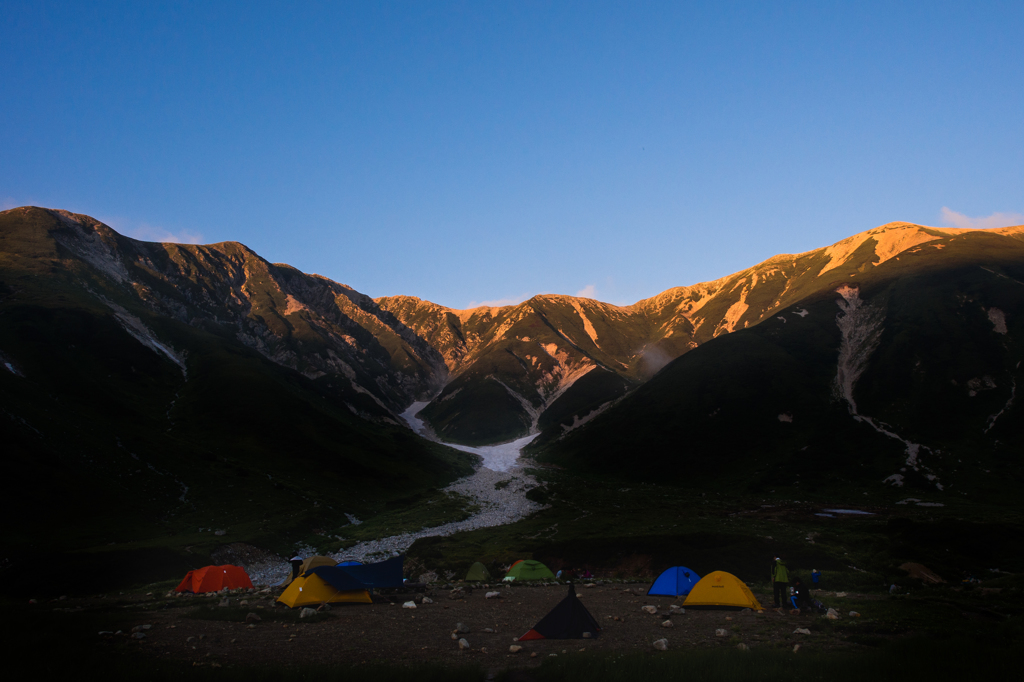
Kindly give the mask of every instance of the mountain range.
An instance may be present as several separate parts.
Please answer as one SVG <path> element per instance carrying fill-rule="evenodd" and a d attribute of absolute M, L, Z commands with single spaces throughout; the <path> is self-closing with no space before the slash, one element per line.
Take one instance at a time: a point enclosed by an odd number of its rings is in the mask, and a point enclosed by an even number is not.
<path fill-rule="evenodd" d="M 480 446 L 538 433 L 528 450 L 540 462 L 598 472 L 688 482 L 731 479 L 751 489 L 846 482 L 949 492 L 969 483 L 975 493 L 1021 477 L 1015 455 L 1024 443 L 1017 390 L 1024 347 L 1024 227 L 971 231 L 893 222 L 808 253 L 778 256 L 713 282 L 677 287 L 626 307 L 571 296 L 543 295 L 513 306 L 456 310 L 408 296 L 370 298 L 343 284 L 267 261 L 242 244 L 183 245 L 133 241 L 86 215 L 25 206 L 0 213 L 0 382 L 10 505 L 30 505 L 35 493 L 12 481 L 49 480 L 49 496 L 80 504 L 86 513 L 114 519 L 128 505 L 147 523 L 200 523 L 204 514 L 257 494 L 356 512 L 443 484 L 469 471 L 473 457 L 411 435 L 400 416 L 415 401 L 428 403 L 418 414 L 441 441 Z"/>

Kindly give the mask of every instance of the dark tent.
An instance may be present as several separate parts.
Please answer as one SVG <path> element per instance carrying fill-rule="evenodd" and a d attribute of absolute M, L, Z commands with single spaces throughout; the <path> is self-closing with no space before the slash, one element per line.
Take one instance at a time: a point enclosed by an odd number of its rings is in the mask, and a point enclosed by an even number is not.
<path fill-rule="evenodd" d="M 585 633 L 590 633 L 590 637 L 597 637 L 600 628 L 597 622 L 578 598 L 576 594 L 574 585 L 570 583 L 568 595 L 532 629 L 518 639 L 522 641 L 544 639 L 582 639 Z"/>
<path fill-rule="evenodd" d="M 346 561 L 340 562 L 336 565 L 345 567 L 343 566 L 363 565 L 362 562 L 351 560 L 353 561 Z"/>
<path fill-rule="evenodd" d="M 359 589 L 370 588 L 395 588 L 403 586 L 403 568 L 404 556 L 400 556 L 378 563 L 361 565 L 335 566 L 321 566 L 310 570 L 326 582 L 340 590 L 358 589 L 350 586 L 356 584 Z"/>

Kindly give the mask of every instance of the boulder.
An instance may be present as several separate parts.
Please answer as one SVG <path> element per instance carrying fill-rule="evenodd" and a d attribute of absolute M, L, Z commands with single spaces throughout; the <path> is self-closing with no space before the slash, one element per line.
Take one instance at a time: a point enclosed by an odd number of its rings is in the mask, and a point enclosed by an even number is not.
<path fill-rule="evenodd" d="M 592 634 L 591 632 L 583 632 L 581 636 L 585 639 L 591 639 L 593 635 Z"/>
<path fill-rule="evenodd" d="M 140 640 L 145 639 L 147 635 L 145 633 L 141 632 L 136 632 L 131 635 L 132 639 Z"/>
<path fill-rule="evenodd" d="M 461 622 L 456 624 L 455 632 L 459 634 L 467 634 L 471 632 L 469 626 Z"/>
<path fill-rule="evenodd" d="M 800 644 L 796 644 L 793 648 L 793 652 L 795 653 L 799 651 L 801 645 Z"/>
<path fill-rule="evenodd" d="M 724 637 L 727 635 L 727 631 L 724 629 L 716 629 L 716 633 L 715 633 L 717 637 Z"/>
<path fill-rule="evenodd" d="M 403 602 L 402 607 L 404 609 L 416 609 L 417 607 L 415 601 L 408 601 L 404 603 Z"/>
<path fill-rule="evenodd" d="M 317 614 L 316 610 L 307 607 L 303 607 L 300 612 L 300 619 L 309 617 L 314 616 Z"/>
<path fill-rule="evenodd" d="M 826 614 L 825 618 L 832 620 L 839 620 L 840 617 L 834 608 L 829 608 Z"/>
<path fill-rule="evenodd" d="M 655 615 L 657 612 L 657 607 L 652 605 L 644 605 L 641 610 L 651 615 Z"/>
<path fill-rule="evenodd" d="M 501 593 L 497 591 L 490 591 L 485 594 L 485 599 L 492 599 L 501 598 Z"/>
<path fill-rule="evenodd" d="M 666 651 L 668 648 L 668 639 L 663 638 L 653 642 L 653 647 L 658 650 L 662 651 Z"/>
<path fill-rule="evenodd" d="M 793 634 L 795 634 L 810 635 L 811 633 L 809 629 L 805 628 L 796 628 L 793 632 Z"/>
<path fill-rule="evenodd" d="M 424 596 L 421 601 L 422 604 L 432 604 L 433 600 L 431 598 Z"/>
<path fill-rule="evenodd" d="M 220 601 L 219 603 L 219 607 L 229 607 L 230 605 L 230 599 L 225 597 L 225 598 Z"/>
<path fill-rule="evenodd" d="M 523 647 L 519 645 L 514 645 L 509 646 L 509 653 L 514 654 L 521 652 L 523 649 Z"/>
<path fill-rule="evenodd" d="M 670 620 L 664 620 L 661 624 L 662 629 L 663 628 L 672 628 L 674 625 L 672 621 Z"/>
<path fill-rule="evenodd" d="M 254 623 L 261 622 L 261 617 L 255 613 L 251 612 L 246 615 L 245 622 L 248 623 Z"/>
<path fill-rule="evenodd" d="M 470 643 L 464 638 L 458 639 L 458 646 L 460 650 L 466 650 L 470 649 Z"/>
<path fill-rule="evenodd" d="M 741 642 L 737 645 L 737 649 L 741 651 L 749 651 L 749 648 L 747 644 Z"/>
<path fill-rule="evenodd" d="M 849 614 L 850 617 L 858 618 L 860 616 L 859 612 L 855 611 L 850 611 Z"/>

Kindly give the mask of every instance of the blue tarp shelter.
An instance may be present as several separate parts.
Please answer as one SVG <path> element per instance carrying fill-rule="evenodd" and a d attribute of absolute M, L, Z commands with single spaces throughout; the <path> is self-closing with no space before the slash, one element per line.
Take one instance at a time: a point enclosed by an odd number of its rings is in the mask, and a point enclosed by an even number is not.
<path fill-rule="evenodd" d="M 306 574 L 313 573 L 339 590 L 365 589 L 376 588 L 394 588 L 403 586 L 403 568 L 404 556 L 400 556 L 373 564 L 341 566 L 321 566 L 314 568 Z"/>
<path fill-rule="evenodd" d="M 688 595 L 693 586 L 700 580 L 700 576 L 690 569 L 682 566 L 678 566 L 667 569 L 659 576 L 648 591 L 647 595 L 658 595 L 671 596 Z"/>

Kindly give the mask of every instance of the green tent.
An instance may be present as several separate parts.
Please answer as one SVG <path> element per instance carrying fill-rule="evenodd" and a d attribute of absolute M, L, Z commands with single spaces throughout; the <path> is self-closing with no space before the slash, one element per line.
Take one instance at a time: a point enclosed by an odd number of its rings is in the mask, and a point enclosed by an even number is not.
<path fill-rule="evenodd" d="M 470 568 L 465 579 L 468 581 L 487 581 L 491 580 L 491 575 L 485 566 L 480 562 L 475 562 Z"/>
<path fill-rule="evenodd" d="M 505 581 L 511 578 L 517 581 L 522 581 L 546 579 L 555 579 L 554 574 L 541 562 L 534 560 L 521 560 L 512 565 L 505 577 Z"/>

